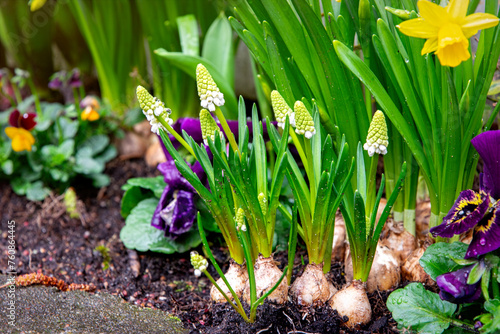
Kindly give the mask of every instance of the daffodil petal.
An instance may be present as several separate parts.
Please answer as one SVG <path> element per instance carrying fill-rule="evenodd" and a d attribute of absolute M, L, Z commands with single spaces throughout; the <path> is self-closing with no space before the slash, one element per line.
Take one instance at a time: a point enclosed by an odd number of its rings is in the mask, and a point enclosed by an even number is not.
<path fill-rule="evenodd" d="M 424 0 L 420 0 L 417 4 L 419 9 L 419 13 L 422 18 L 430 25 L 437 27 L 439 27 L 449 22 L 450 18 L 445 8 L 442 7 L 429 1 Z"/>
<path fill-rule="evenodd" d="M 491 14 L 483 13 L 476 13 L 466 17 L 462 22 L 461 27 L 466 37 L 469 38 L 476 34 L 480 29 L 484 29 L 496 26 L 499 22 L 499 18 Z"/>
<path fill-rule="evenodd" d="M 436 38 L 429 38 L 425 43 L 422 49 L 421 54 L 422 55 L 436 51 L 438 48 L 438 39 Z"/>
<path fill-rule="evenodd" d="M 416 18 L 418 19 L 414 19 L 402 22 L 397 26 L 403 34 L 413 37 L 424 38 L 436 38 L 439 30 L 438 28 L 430 24 L 425 20 L 421 18 Z"/>
<path fill-rule="evenodd" d="M 446 11 L 447 11 L 451 19 L 457 22 L 461 20 L 466 16 L 469 3 L 469 0 L 450 0 L 448 6 L 446 7 Z"/>

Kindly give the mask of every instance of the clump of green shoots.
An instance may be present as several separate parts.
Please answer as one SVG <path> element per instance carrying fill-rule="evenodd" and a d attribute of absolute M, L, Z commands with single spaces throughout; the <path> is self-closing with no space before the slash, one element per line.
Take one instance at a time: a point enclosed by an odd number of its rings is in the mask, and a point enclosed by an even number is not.
<path fill-rule="evenodd" d="M 322 137 L 322 130 L 317 110 L 311 115 L 303 103 L 299 101 L 295 102 L 293 113 L 283 98 L 277 91 L 272 91 L 271 98 L 273 107 L 278 124 L 282 124 L 286 116 L 294 119 L 295 129 L 285 129 L 281 138 L 276 130 L 271 130 L 271 139 L 276 149 L 283 141 L 288 142 L 289 135 L 298 152 L 306 173 L 303 175 L 292 155 L 288 155 L 287 177 L 291 186 L 296 201 L 301 222 L 298 228 L 298 233 L 306 244 L 309 259 L 309 263 L 301 277 L 297 278 L 291 288 L 290 293 L 299 305 L 308 306 L 326 303 L 336 291 L 326 278 L 323 269 L 327 272 L 330 266 L 334 228 L 335 215 L 346 188 L 350 181 L 354 171 L 354 160 L 348 157 L 348 147 L 344 140 L 339 145 L 336 153 L 331 136 Z"/>
<path fill-rule="evenodd" d="M 357 164 L 358 168 L 357 179 L 358 188 L 354 194 L 353 208 L 349 206 L 348 201 L 344 200 L 340 207 L 345 221 L 353 267 L 353 282 L 334 295 L 330 302 L 332 308 L 337 310 L 341 316 L 347 316 L 349 319 L 346 325 L 352 327 L 368 323 L 371 319 L 371 307 L 366 294 L 366 284 L 372 265 L 380 235 L 394 203 L 402 187 L 406 172 L 406 162 L 402 166 L 401 171 L 394 190 L 390 196 L 380 218 L 376 220 L 379 204 L 383 193 L 385 182 L 383 173 L 379 190 L 375 197 L 375 173 L 370 173 L 368 182 L 363 168 L 364 164 L 363 149 L 360 142 L 357 151 Z M 383 154 L 387 148 L 387 128 L 379 115 L 371 122 L 374 126 L 369 127 L 375 131 L 369 136 L 365 147 L 369 152 L 373 166 L 374 161 L 378 161 L 378 154 Z"/>
<path fill-rule="evenodd" d="M 272 259 L 272 248 L 279 197 L 288 161 L 285 142 L 284 141 L 273 158 L 274 166 L 271 171 L 271 181 L 268 180 L 268 172 L 267 153 L 263 137 L 263 124 L 258 119 L 256 107 L 252 111 L 252 119 L 253 141 L 249 144 L 249 131 L 246 121 L 246 113 L 243 98 L 239 102 L 238 143 L 220 108 L 224 103 L 224 99 L 212 78 L 204 66 L 200 64 L 197 68 L 197 81 L 201 104 L 204 108 L 200 113 L 200 120 L 204 141 L 210 152 L 210 156 L 205 145 L 200 145 L 185 133 L 181 136 L 174 131 L 170 125 L 171 121 L 164 105 L 154 98 L 142 87 L 138 87 L 137 94 L 146 115 L 160 135 L 167 149 L 172 156 L 179 171 L 196 190 L 205 203 L 220 229 L 229 249 L 232 258 L 238 267 L 234 275 L 230 265 L 226 279 L 221 279 L 212 291 L 212 299 L 220 302 L 220 295 L 226 300 L 239 298 L 243 295 L 248 304 L 253 305 L 257 302 L 257 296 L 269 296 L 269 300 L 278 303 L 283 303 L 287 300 L 288 288 L 287 282 L 282 280 L 284 276 Z M 207 188 L 186 163 L 174 147 L 167 134 L 171 134 L 197 159 L 207 176 Z M 213 111 L 217 117 L 222 129 L 212 117 L 209 110 Z M 230 144 L 226 146 L 226 137 Z M 246 283 L 242 292 L 242 283 Z M 274 292 L 268 295 L 271 288 Z M 246 261 L 246 269 L 242 266 Z M 202 227 L 199 234 L 203 234 Z"/>

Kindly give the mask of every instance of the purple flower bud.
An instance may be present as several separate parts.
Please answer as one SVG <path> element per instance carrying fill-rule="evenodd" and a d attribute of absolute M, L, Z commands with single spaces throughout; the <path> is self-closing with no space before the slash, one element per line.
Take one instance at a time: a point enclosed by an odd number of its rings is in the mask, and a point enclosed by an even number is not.
<path fill-rule="evenodd" d="M 68 80 L 68 85 L 72 88 L 77 88 L 81 86 L 82 86 L 82 84 L 80 72 L 78 68 L 74 68 L 76 69 L 73 69 Z"/>
<path fill-rule="evenodd" d="M 481 296 L 480 281 L 471 285 L 467 284 L 467 280 L 474 265 L 470 265 L 459 269 L 459 270 L 441 275 L 436 278 L 436 282 L 440 290 L 439 294 L 442 300 L 445 300 L 457 304 L 474 302 Z"/>

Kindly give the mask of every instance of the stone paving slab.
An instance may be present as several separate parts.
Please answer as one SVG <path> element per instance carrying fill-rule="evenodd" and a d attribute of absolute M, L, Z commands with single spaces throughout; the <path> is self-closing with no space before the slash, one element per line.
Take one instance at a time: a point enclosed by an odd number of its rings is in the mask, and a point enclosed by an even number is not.
<path fill-rule="evenodd" d="M 80 291 L 61 292 L 56 288 L 36 285 L 28 287 L 16 287 L 14 291 L 4 288 L 0 290 L 0 333 L 48 333 L 52 334 L 65 333 L 87 333 L 92 334 L 107 333 L 126 334 L 130 333 L 137 334 L 161 333 L 166 334 L 187 333 L 179 319 L 159 310 L 155 310 L 133 306 L 116 296 L 105 293 L 88 293 Z M 0 286 L 7 282 L 7 275 L 0 275 Z M 15 312 L 12 312 L 11 301 L 15 299 Z"/>

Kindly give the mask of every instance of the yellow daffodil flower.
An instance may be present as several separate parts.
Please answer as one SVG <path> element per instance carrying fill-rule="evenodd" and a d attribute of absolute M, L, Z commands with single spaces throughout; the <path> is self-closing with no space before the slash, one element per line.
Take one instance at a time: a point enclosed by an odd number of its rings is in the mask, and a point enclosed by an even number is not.
<path fill-rule="evenodd" d="M 88 120 L 89 121 L 95 121 L 99 119 L 100 118 L 99 114 L 93 107 L 89 105 L 82 111 L 81 115 L 81 119 L 84 121 Z"/>
<path fill-rule="evenodd" d="M 499 20 L 496 16 L 484 13 L 477 13 L 466 16 L 467 9 L 469 4 L 469 0 L 450 0 L 448 5 L 444 8 L 429 1 L 421 0 L 417 3 L 419 10 L 420 18 L 404 21 L 397 26 L 403 34 L 414 37 L 423 38 L 427 39 L 421 52 L 423 55 L 434 51 L 443 66 L 448 66 L 453 67 L 458 66 L 461 62 L 470 58 L 469 47 L 469 38 L 476 34 L 480 29 L 484 29 L 496 26 Z"/>
<path fill-rule="evenodd" d="M 28 131 L 22 128 L 12 127 L 7 127 L 5 130 L 6 135 L 12 140 L 11 144 L 12 148 L 15 152 L 20 152 L 25 150 L 30 151 L 32 150 L 32 146 L 35 142 L 33 135 Z"/>

